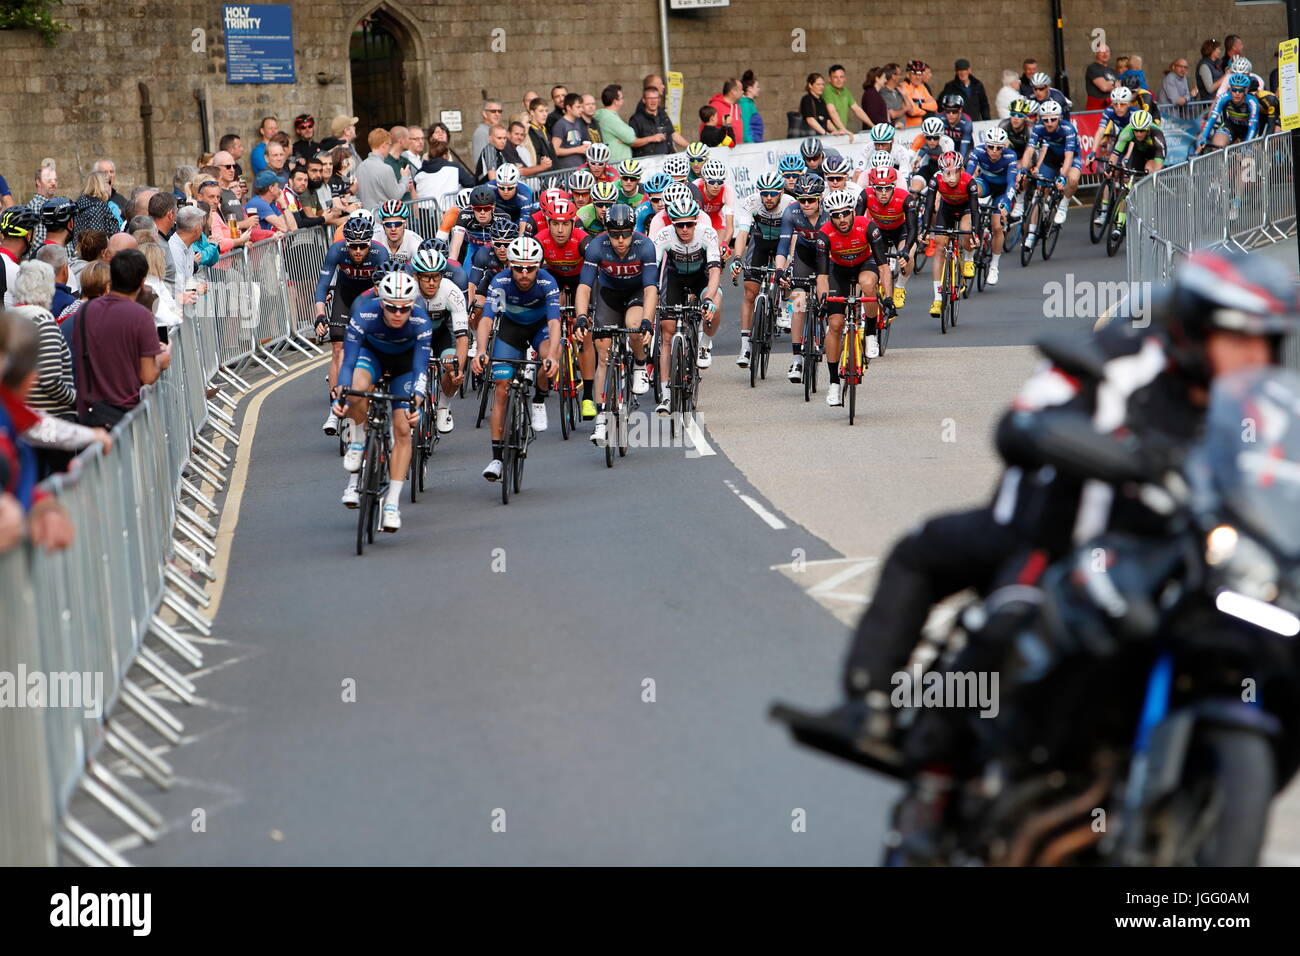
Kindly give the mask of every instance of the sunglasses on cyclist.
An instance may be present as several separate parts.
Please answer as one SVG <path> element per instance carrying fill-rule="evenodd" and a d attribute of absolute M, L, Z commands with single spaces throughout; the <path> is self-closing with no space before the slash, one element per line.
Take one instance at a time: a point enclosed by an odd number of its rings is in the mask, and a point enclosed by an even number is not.
<path fill-rule="evenodd" d="M 368 250 L 370 247 L 370 243 L 366 242 L 352 242 L 347 244 L 347 248 L 350 250 Z"/>
<path fill-rule="evenodd" d="M 584 197 L 589 198 L 591 194 L 590 190 L 574 190 L 573 194 L 576 200 L 579 197 Z"/>
<path fill-rule="evenodd" d="M 389 303 L 383 303 L 384 310 L 392 314 L 400 315 L 412 313 L 413 306 L 409 304 L 405 305 L 396 305 Z"/>
<path fill-rule="evenodd" d="M 928 141 L 937 141 L 942 137 L 939 135 L 933 135 L 925 134 L 924 138 Z"/>
<path fill-rule="evenodd" d="M 726 179 L 707 179 L 707 177 L 704 181 L 707 185 L 720 186 L 725 185 Z"/>
<path fill-rule="evenodd" d="M 782 174 L 784 179 L 789 180 L 797 180 L 803 174 L 796 172 L 788 172 Z"/>
<path fill-rule="evenodd" d="M 536 265 L 529 265 L 525 266 L 511 265 L 511 271 L 516 273 L 525 274 L 530 274 L 538 271 L 540 267 Z"/>
<path fill-rule="evenodd" d="M 629 238 L 632 236 L 632 230 L 628 229 L 629 230 L 607 230 L 611 238 L 616 238 L 620 239 Z"/>
<path fill-rule="evenodd" d="M 641 180 L 639 176 L 634 176 L 624 175 L 619 178 L 625 182 L 637 183 Z"/>
<path fill-rule="evenodd" d="M 498 193 L 508 192 L 516 189 L 518 184 L 511 184 L 507 185 L 498 183 L 496 188 L 497 188 Z"/>
<path fill-rule="evenodd" d="M 760 192 L 760 196 L 766 198 L 774 198 L 782 195 L 782 191 L 778 190 L 764 190 Z"/>
<path fill-rule="evenodd" d="M 837 219 L 846 217 L 850 217 L 854 215 L 853 210 L 841 210 L 830 213 L 830 218 Z"/>
<path fill-rule="evenodd" d="M 479 212 L 491 211 L 495 209 L 495 204 L 491 204 L 487 205 L 475 205 L 472 207 L 474 211 Z"/>
<path fill-rule="evenodd" d="M 614 203 L 610 202 L 597 202 L 593 204 L 596 209 L 602 209 L 607 210 L 611 208 Z"/>
<path fill-rule="evenodd" d="M 815 204 L 819 202 L 819 197 L 798 197 L 797 201 L 801 204 Z"/>
<path fill-rule="evenodd" d="M 697 224 L 695 220 L 688 220 L 686 221 L 675 221 L 673 224 L 674 228 L 680 229 L 683 228 L 695 228 Z"/>
<path fill-rule="evenodd" d="M 393 229 L 406 225 L 405 220 L 389 220 L 382 223 L 383 227 L 387 229 Z"/>
<path fill-rule="evenodd" d="M 833 183 L 842 183 L 846 182 L 847 177 L 845 176 L 828 175 L 825 179 L 828 184 Z"/>

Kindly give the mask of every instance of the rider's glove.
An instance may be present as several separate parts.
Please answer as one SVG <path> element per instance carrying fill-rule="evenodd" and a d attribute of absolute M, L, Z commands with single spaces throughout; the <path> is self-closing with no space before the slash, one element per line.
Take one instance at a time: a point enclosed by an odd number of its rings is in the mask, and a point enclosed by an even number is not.
<path fill-rule="evenodd" d="M 774 277 L 777 282 L 783 282 L 787 277 L 787 270 L 783 268 L 775 270 Z"/>
<path fill-rule="evenodd" d="M 1055 180 L 1056 187 L 1062 189 L 1066 186 L 1066 178 L 1062 175 L 1058 175 Z"/>
<path fill-rule="evenodd" d="M 584 314 L 577 317 L 575 321 L 575 329 L 585 331 L 589 326 L 589 319 L 588 315 Z"/>
<path fill-rule="evenodd" d="M 649 333 L 653 331 L 654 326 L 652 321 L 646 317 L 641 320 L 640 331 L 644 333 Z"/>

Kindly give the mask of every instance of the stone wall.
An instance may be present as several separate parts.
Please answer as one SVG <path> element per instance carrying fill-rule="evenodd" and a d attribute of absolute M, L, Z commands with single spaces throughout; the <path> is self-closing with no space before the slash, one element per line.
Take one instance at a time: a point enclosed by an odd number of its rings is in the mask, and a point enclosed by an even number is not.
<path fill-rule="evenodd" d="M 64 0 L 55 14 L 72 27 L 51 50 L 31 31 L 0 31 L 0 168 L 20 202 L 29 197 L 34 168 L 45 155 L 59 160 L 62 192 L 74 195 L 95 157 L 108 154 L 118 162 L 120 185 L 147 179 L 138 82 L 151 89 L 155 181 L 168 181 L 177 164 L 193 162 L 202 145 L 196 89 L 206 92 L 213 145 L 224 132 L 240 132 L 251 149 L 260 116 L 277 115 L 285 126 L 299 112 L 313 112 L 324 126 L 332 115 L 351 112 L 348 44 L 351 26 L 381 3 L 320 0 L 293 3 L 298 82 L 293 85 L 227 85 L 219 3 L 188 0 Z M 688 134 L 696 127 L 696 111 L 727 79 L 753 67 L 761 81 L 759 104 L 771 139 L 784 136 L 786 110 L 797 109 L 805 75 L 842 61 L 855 91 L 870 65 L 916 57 L 933 63 L 937 85 L 948 79 L 953 59 L 967 57 L 993 97 L 1003 68 L 1016 69 L 1027 51 L 1051 71 L 1050 4 L 1045 0 L 916 0 L 900 5 L 828 0 L 816 5 L 793 5 L 784 0 L 734 0 L 730 7 L 669 17 L 672 66 L 685 75 L 684 119 Z M 409 119 L 429 121 L 442 109 L 459 109 L 467 125 L 455 145 L 466 145 L 485 92 L 513 110 L 530 87 L 545 96 L 554 81 L 597 94 L 610 81 L 624 84 L 630 112 L 643 74 L 662 70 L 657 0 L 632 0 L 599 7 L 583 0 L 522 0 L 496 7 L 439 0 L 396 0 L 382 4 L 404 28 Z M 1235 7 L 1229 0 L 1155 0 L 1137 7 L 1100 0 L 1064 0 L 1067 65 L 1078 98 L 1093 28 L 1104 28 L 1114 52 L 1142 52 L 1152 85 L 1175 54 L 1194 60 L 1203 38 L 1240 32 L 1259 71 L 1266 75 L 1285 24 L 1282 6 Z"/>

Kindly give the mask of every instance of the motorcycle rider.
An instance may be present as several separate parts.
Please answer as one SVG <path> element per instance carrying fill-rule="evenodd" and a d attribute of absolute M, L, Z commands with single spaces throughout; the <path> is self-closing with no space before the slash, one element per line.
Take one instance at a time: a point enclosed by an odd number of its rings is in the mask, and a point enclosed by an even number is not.
<path fill-rule="evenodd" d="M 1300 308 L 1295 283 L 1285 268 L 1260 255 L 1206 251 L 1190 256 L 1158 302 L 1148 303 L 1153 322 L 1146 329 L 1127 322 L 1110 324 L 1083 346 L 1044 345 L 1050 361 L 1028 380 L 998 427 L 997 446 L 1007 465 L 993 500 L 982 508 L 931 518 L 897 543 L 882 568 L 874 595 L 853 636 L 843 673 L 847 720 L 859 726 L 857 746 L 888 764 L 913 768 L 934 759 L 933 749 L 924 743 L 902 755 L 894 744 L 890 692 L 893 675 L 905 667 L 933 604 L 968 587 L 985 594 L 1006 583 L 1033 585 L 1045 568 L 1075 545 L 1111 528 L 1137 532 L 1158 529 L 1160 516 L 1128 489 L 1117 488 L 1045 459 L 1033 440 L 1045 415 L 1085 416 L 1097 432 L 1137 445 L 1154 478 L 1176 464 L 1203 426 L 1210 384 L 1219 375 L 1278 362 L 1283 338 L 1295 329 Z M 971 647 L 964 663 L 980 657 L 984 666 L 996 668 L 1004 647 Z"/>

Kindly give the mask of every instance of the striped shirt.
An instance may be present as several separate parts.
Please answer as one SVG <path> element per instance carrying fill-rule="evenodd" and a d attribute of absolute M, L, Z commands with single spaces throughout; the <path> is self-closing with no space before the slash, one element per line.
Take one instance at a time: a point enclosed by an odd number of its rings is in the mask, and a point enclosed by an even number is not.
<path fill-rule="evenodd" d="M 25 304 L 14 309 L 36 324 L 38 336 L 37 380 L 27 400 L 28 406 L 37 411 L 64 417 L 75 417 L 76 392 L 74 387 L 71 352 L 56 322 L 47 309 Z"/>

